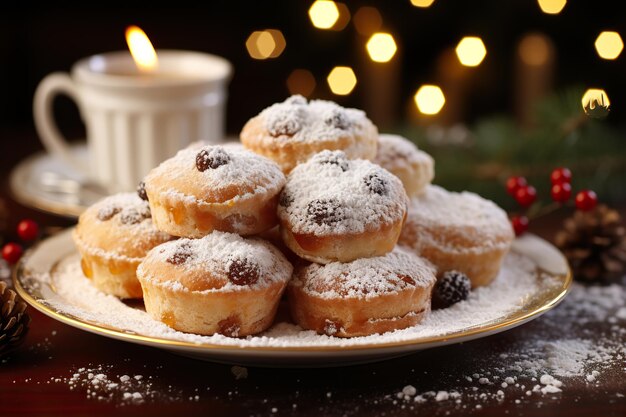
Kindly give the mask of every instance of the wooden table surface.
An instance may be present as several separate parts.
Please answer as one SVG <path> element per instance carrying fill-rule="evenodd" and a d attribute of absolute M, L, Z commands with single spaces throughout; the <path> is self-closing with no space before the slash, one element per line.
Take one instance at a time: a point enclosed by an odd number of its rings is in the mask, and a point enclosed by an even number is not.
<path fill-rule="evenodd" d="M 514 415 L 535 416 L 626 416 L 626 364 L 623 359 L 607 364 L 598 380 L 591 383 L 583 378 L 566 379 L 560 393 L 544 395 L 536 392 L 525 394 L 537 381 L 518 379 L 518 386 L 503 387 L 493 371 L 512 351 L 522 355 L 525 341 L 544 336 L 547 340 L 565 337 L 564 332 L 583 332 L 586 338 L 605 337 L 611 325 L 622 346 L 626 345 L 626 322 L 594 323 L 584 329 L 573 326 L 559 326 L 559 320 L 568 320 L 557 313 L 568 306 L 560 305 L 554 312 L 515 329 L 475 341 L 425 351 L 400 358 L 366 365 L 321 369 L 288 369 L 246 368 L 247 377 L 231 366 L 193 360 L 153 348 L 130 344 L 81 331 L 55 321 L 29 308 L 32 319 L 31 330 L 21 348 L 0 362 L 0 416 L 26 416 L 136 415 L 151 416 L 181 415 L 250 416 L 258 415 L 337 416 L 481 415 L 492 416 Z M 30 210 L 9 201 L 13 217 L 35 217 L 41 224 L 67 226 L 74 222 Z M 419 393 L 461 391 L 461 397 L 436 401 L 433 394 L 424 394 L 425 402 L 414 402 L 414 397 L 398 398 L 397 393 L 410 384 Z M 533 223 L 531 231 L 550 239 L 561 218 L 553 218 Z M 108 384 L 125 375 L 131 377 L 123 389 L 93 385 L 88 374 L 102 374 Z M 489 384 L 478 384 L 474 374 L 491 375 Z M 141 401 L 131 398 L 134 391 L 142 395 Z"/>

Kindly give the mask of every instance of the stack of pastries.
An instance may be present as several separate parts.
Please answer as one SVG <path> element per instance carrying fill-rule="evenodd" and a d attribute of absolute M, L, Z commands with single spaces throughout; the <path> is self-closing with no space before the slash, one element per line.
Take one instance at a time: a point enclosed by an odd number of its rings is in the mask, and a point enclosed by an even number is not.
<path fill-rule="evenodd" d="M 122 298 L 142 298 L 148 314 L 175 329 L 196 334 L 242 337 L 262 332 L 273 324 L 280 301 L 288 303 L 293 321 L 304 329 L 336 337 L 363 336 L 416 326 L 431 311 L 431 295 L 438 276 L 449 270 L 465 272 L 475 287 L 487 285 L 496 277 L 514 236 L 505 212 L 491 202 L 469 192 L 455 193 L 431 184 L 434 177 L 434 159 L 403 137 L 380 133 L 361 110 L 343 108 L 336 103 L 293 96 L 264 110 L 243 127 L 240 143 L 217 145 L 195 143 L 153 169 L 139 186 L 136 194 L 115 194 L 97 203 L 82 214 L 73 234 L 85 276 L 101 291 Z"/>

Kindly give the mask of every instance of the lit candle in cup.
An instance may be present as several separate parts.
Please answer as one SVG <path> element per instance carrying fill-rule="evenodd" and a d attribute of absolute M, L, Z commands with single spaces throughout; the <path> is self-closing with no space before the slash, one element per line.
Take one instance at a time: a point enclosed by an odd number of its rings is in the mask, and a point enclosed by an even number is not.
<path fill-rule="evenodd" d="M 223 58 L 201 52 L 177 50 L 154 50 L 147 36 L 138 27 L 130 27 L 127 32 L 129 47 L 136 59 L 127 50 L 94 55 L 83 59 L 74 64 L 70 75 L 63 73 L 50 74 L 40 84 L 36 92 L 34 102 L 35 125 L 46 148 L 79 171 L 115 191 L 133 190 L 149 170 L 194 141 L 221 142 L 224 137 L 224 117 L 227 87 L 232 71 L 230 63 Z M 60 133 L 53 119 L 52 103 L 56 94 L 65 94 L 76 101 L 87 129 L 88 160 L 77 159 Z"/>
<path fill-rule="evenodd" d="M 151 73 L 153 71 L 158 68 L 158 57 L 152 44 L 143 30 L 136 26 L 129 26 L 125 33 L 127 42 L 130 52 L 137 67 L 143 72 Z"/>

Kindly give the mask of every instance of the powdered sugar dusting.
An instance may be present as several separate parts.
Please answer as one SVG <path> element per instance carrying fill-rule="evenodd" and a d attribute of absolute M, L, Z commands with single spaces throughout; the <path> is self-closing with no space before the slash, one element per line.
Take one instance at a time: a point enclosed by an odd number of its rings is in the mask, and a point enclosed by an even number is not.
<path fill-rule="evenodd" d="M 138 268 L 138 276 L 144 280 L 150 280 L 156 284 L 166 286 L 170 289 L 184 291 L 185 287 L 173 276 L 155 278 L 149 273 L 153 268 L 146 265 L 157 265 L 169 262 L 177 256 L 185 258 L 177 266 L 181 271 L 181 275 L 193 270 L 210 271 L 212 275 L 221 275 L 225 277 L 224 286 L 204 291 L 231 291 L 246 288 L 262 288 L 278 281 L 286 282 L 291 276 L 292 266 L 280 252 L 269 243 L 260 239 L 244 238 L 236 234 L 216 231 L 200 239 L 180 239 L 162 244 L 150 251 L 145 260 Z M 259 280 L 252 285 L 242 286 L 231 283 L 227 278 L 229 264 L 235 260 L 248 263 L 258 269 Z"/>
<path fill-rule="evenodd" d="M 465 191 L 460 193 L 448 191 L 439 186 L 429 184 L 424 194 L 413 199 L 409 208 L 407 219 L 407 224 L 412 224 L 411 229 L 419 235 L 410 244 L 419 250 L 421 244 L 425 242 L 446 247 L 449 243 L 429 231 L 434 229 L 455 231 L 462 230 L 466 237 L 481 243 L 477 250 L 485 246 L 493 247 L 510 244 L 502 238 L 506 236 L 513 238 L 513 232 L 509 221 L 506 212 L 491 201 L 483 198 L 474 193 Z M 449 250 L 460 250 L 456 246 Z M 474 248 L 467 248 L 467 250 L 474 250 Z"/>
<path fill-rule="evenodd" d="M 173 239 L 170 235 L 158 230 L 153 223 L 148 202 L 142 199 L 135 193 L 119 193 L 107 197 L 97 202 L 86 210 L 79 218 L 79 225 L 75 230 L 75 236 L 84 249 L 88 250 L 91 254 L 107 259 L 118 259 L 130 261 L 135 261 L 143 257 L 148 249 L 160 243 Z M 149 246 L 148 242 L 152 242 L 152 246 Z M 128 255 L 132 252 L 133 256 Z"/>
<path fill-rule="evenodd" d="M 346 135 L 348 131 L 360 135 L 364 125 L 368 122 L 364 112 L 356 109 L 344 108 L 333 102 L 322 100 L 313 100 L 309 102 L 302 96 L 296 95 L 290 97 L 283 102 L 274 104 L 263 110 L 260 114 L 265 127 L 271 135 L 279 140 L 315 142 L 333 140 Z"/>
<path fill-rule="evenodd" d="M 165 187 L 161 191 L 173 197 L 209 202 L 213 202 L 220 197 L 225 193 L 234 200 L 248 198 L 257 193 L 274 192 L 282 187 L 285 181 L 284 175 L 278 166 L 273 161 L 237 146 L 206 145 L 201 147 L 194 147 L 182 149 L 173 157 L 163 162 L 146 176 L 146 187 Z M 219 155 L 221 165 L 201 171 L 197 168 L 197 158 L 200 153 L 208 155 L 204 160 L 210 155 Z M 197 188 L 194 196 L 182 191 L 175 185 L 182 181 L 188 187 L 190 183 Z M 242 194 L 233 195 L 228 191 L 235 186 Z"/>
<path fill-rule="evenodd" d="M 366 160 L 348 160 L 342 151 L 330 151 L 326 150 L 315 155 L 307 162 L 299 165 L 289 174 L 286 186 L 282 192 L 278 213 L 281 220 L 286 221 L 294 232 L 313 234 L 318 236 L 361 233 L 367 230 L 377 230 L 382 225 L 400 221 L 405 215 L 408 200 L 402 184 L 399 179 L 384 169 Z"/>
<path fill-rule="evenodd" d="M 101 222 L 115 221 L 116 225 L 133 229 L 133 233 L 139 232 L 139 228 L 148 230 L 152 228 L 150 210 L 148 202 L 142 199 L 135 193 L 118 193 L 105 198 L 94 204 L 90 209 L 96 213 L 96 219 Z"/>
<path fill-rule="evenodd" d="M 384 294 L 396 293 L 410 287 L 425 287 L 432 286 L 435 281 L 435 268 L 427 261 L 397 246 L 393 251 L 383 256 L 357 260 L 347 263 L 334 262 L 326 265 L 312 264 L 305 267 L 296 273 L 290 285 L 303 287 L 304 291 L 322 298 L 362 298 L 366 299 Z"/>
<path fill-rule="evenodd" d="M 389 170 L 398 169 L 408 169 L 414 164 L 434 164 L 433 158 L 428 154 L 418 149 L 416 145 L 408 140 L 398 135 L 388 134 L 380 134 L 378 138 L 378 149 L 376 157 L 373 162 L 382 166 Z"/>
<path fill-rule="evenodd" d="M 335 338 L 303 330 L 298 326 L 288 322 L 278 322 L 264 333 L 240 339 L 227 337 L 222 335 L 203 336 L 179 332 L 152 318 L 142 309 L 134 308 L 125 304 L 115 297 L 101 293 L 83 276 L 77 257 L 69 257 L 62 261 L 52 277 L 47 274 L 38 274 L 34 278 L 43 281 L 51 278 L 59 298 L 42 301 L 67 313 L 87 321 L 126 330 L 142 335 L 201 344 L 205 343 L 244 347 L 355 346 L 377 343 L 398 342 L 451 334 L 497 321 L 539 294 L 544 286 L 550 284 L 537 278 L 534 264 L 526 258 L 511 252 L 505 259 L 501 273 L 491 285 L 473 291 L 468 299 L 446 309 L 433 311 L 421 324 L 413 327 L 383 334 L 351 338 Z"/>

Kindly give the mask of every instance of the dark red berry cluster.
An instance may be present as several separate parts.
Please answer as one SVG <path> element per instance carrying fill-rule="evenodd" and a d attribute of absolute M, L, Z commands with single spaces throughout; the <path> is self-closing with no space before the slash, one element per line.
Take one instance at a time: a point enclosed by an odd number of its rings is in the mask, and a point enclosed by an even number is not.
<path fill-rule="evenodd" d="M 563 205 L 570 201 L 572 194 L 572 185 L 571 187 L 572 173 L 567 167 L 560 167 L 553 170 L 550 175 L 551 187 L 551 198 L 556 204 Z M 523 208 L 529 208 L 537 200 L 537 193 L 535 188 L 527 182 L 526 178 L 519 176 L 511 176 L 506 183 L 506 189 L 509 194 L 514 197 L 517 203 Z M 579 191 L 575 196 L 574 201 L 576 209 L 583 211 L 588 211 L 593 209 L 598 204 L 597 196 L 593 190 L 584 189 Z M 516 235 L 518 236 L 524 233 L 528 228 L 529 224 L 529 218 L 525 215 L 515 215 L 511 217 L 511 223 Z"/>
<path fill-rule="evenodd" d="M 39 227 L 37 223 L 30 219 L 24 219 L 17 224 L 17 234 L 23 242 L 34 242 L 39 236 Z M 4 260 L 10 264 L 14 264 L 18 262 L 22 255 L 24 250 L 23 246 L 21 244 L 14 242 L 8 242 L 2 248 L 2 256 Z"/>

